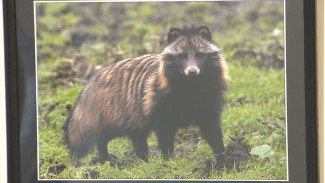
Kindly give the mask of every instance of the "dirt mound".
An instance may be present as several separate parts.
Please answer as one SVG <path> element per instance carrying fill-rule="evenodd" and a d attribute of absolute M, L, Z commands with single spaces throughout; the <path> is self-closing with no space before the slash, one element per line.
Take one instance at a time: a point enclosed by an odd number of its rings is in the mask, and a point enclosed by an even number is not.
<path fill-rule="evenodd" d="M 237 138 L 230 137 L 231 140 L 227 145 L 226 151 L 222 154 L 216 156 L 216 160 L 214 161 L 210 160 L 206 161 L 206 166 L 203 172 L 206 176 L 210 176 L 211 170 L 217 170 L 219 175 L 221 175 L 221 173 L 225 171 L 228 173 L 235 171 L 237 172 L 241 172 L 245 170 L 246 163 L 248 159 L 250 156 L 250 146 L 244 141 L 244 137 L 235 137 Z"/>

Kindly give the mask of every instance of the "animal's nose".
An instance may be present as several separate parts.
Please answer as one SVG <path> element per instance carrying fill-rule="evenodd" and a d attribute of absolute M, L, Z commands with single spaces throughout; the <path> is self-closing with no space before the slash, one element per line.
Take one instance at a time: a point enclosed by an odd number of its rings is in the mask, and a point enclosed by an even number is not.
<path fill-rule="evenodd" d="M 199 75 L 198 74 L 198 70 L 195 68 L 190 68 L 188 71 L 188 75 L 191 76 Z"/>

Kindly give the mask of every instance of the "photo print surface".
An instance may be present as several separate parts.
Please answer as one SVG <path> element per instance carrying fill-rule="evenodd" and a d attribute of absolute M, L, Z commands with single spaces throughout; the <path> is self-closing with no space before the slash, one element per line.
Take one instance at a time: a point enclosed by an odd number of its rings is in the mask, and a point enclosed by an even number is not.
<path fill-rule="evenodd" d="M 287 155 L 285 70 L 284 1 L 149 2 L 40 2 L 34 2 L 36 47 L 38 122 L 38 174 L 40 180 L 64 179 L 151 180 L 157 179 L 168 180 L 184 179 L 195 180 L 288 180 Z"/>

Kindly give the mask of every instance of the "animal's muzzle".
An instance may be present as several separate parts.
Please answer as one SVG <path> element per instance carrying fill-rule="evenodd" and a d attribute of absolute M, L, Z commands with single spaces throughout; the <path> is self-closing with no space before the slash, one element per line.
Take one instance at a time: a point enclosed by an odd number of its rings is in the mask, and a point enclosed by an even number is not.
<path fill-rule="evenodd" d="M 185 74 L 189 76 L 195 76 L 199 75 L 200 71 L 200 69 L 196 67 L 191 67 L 185 70 Z"/>

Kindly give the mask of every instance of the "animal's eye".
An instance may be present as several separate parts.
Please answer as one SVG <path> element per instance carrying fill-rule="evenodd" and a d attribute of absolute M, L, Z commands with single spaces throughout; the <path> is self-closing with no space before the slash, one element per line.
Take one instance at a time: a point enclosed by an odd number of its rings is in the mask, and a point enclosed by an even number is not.
<path fill-rule="evenodd" d="M 210 54 L 209 52 L 207 56 L 210 58 L 218 58 L 219 52 L 210 52 Z"/>
<path fill-rule="evenodd" d="M 202 58 L 206 55 L 204 53 L 200 52 L 196 52 L 195 55 L 196 58 Z"/>
<path fill-rule="evenodd" d="M 187 58 L 187 54 L 185 53 L 179 53 L 181 54 L 177 54 L 176 57 L 179 59 L 186 59 Z"/>
<path fill-rule="evenodd" d="M 164 56 L 164 60 L 169 61 L 173 61 L 174 60 L 174 56 L 171 54 L 167 54 Z"/>

